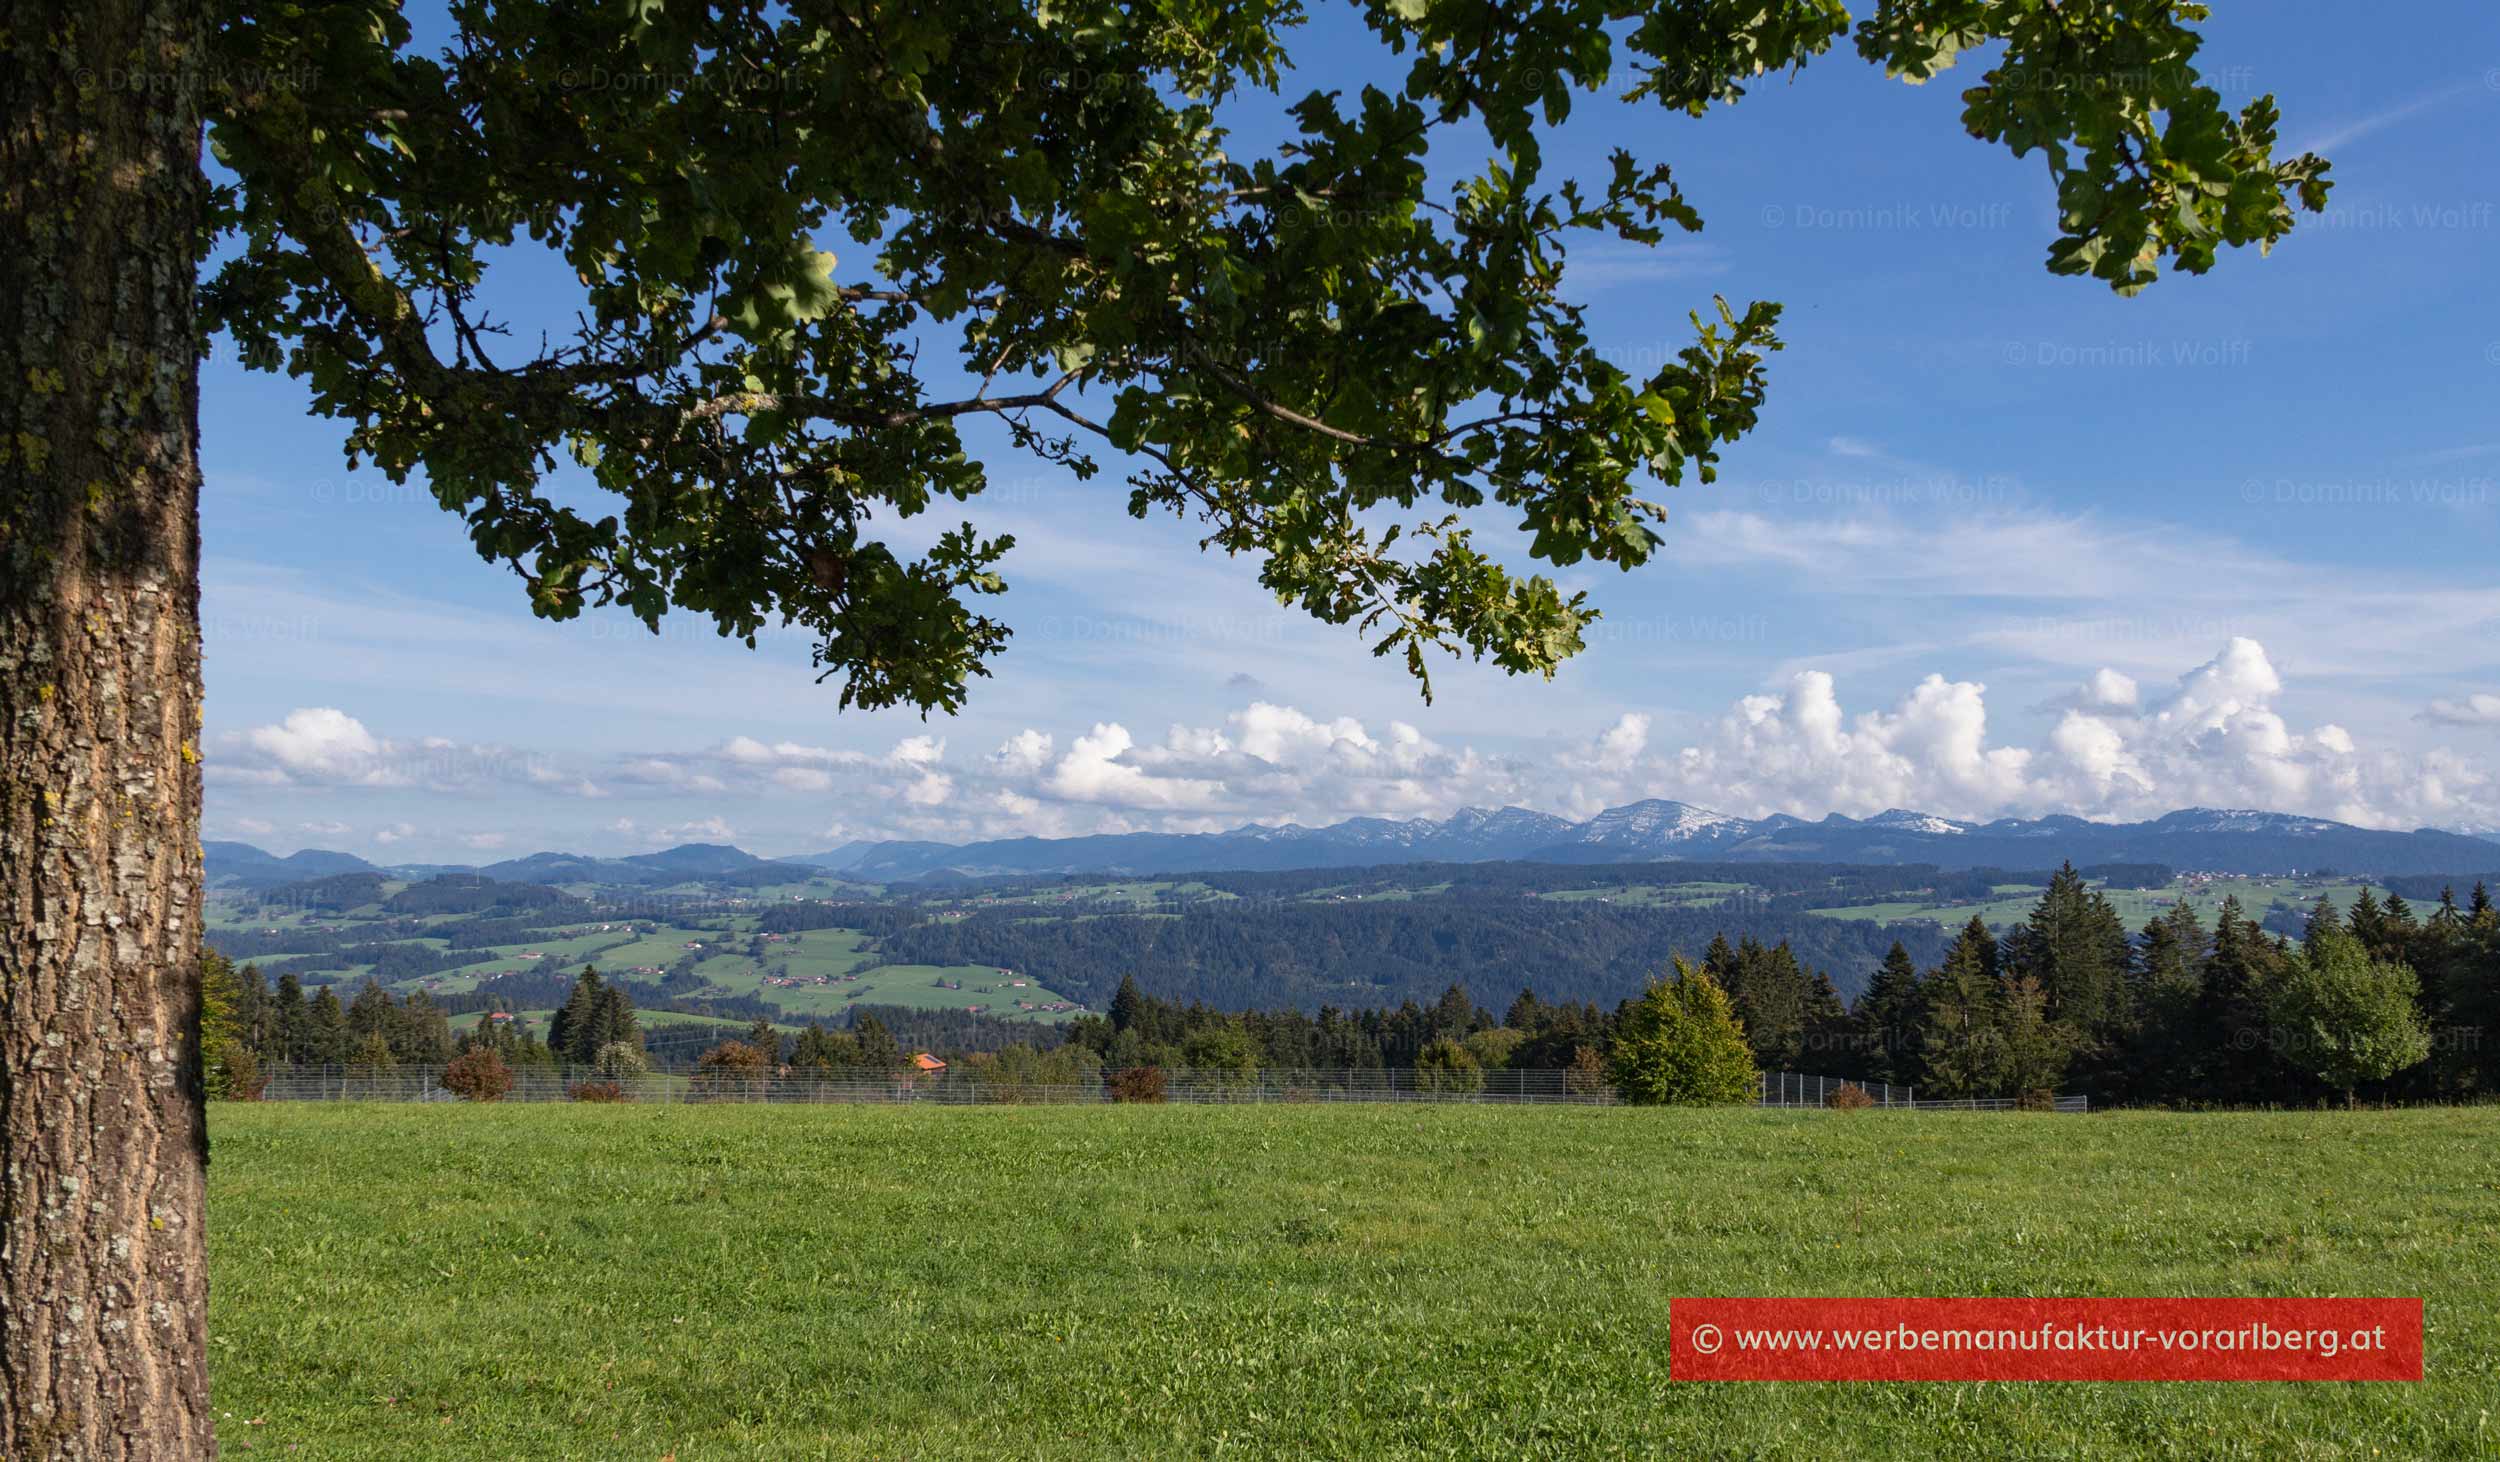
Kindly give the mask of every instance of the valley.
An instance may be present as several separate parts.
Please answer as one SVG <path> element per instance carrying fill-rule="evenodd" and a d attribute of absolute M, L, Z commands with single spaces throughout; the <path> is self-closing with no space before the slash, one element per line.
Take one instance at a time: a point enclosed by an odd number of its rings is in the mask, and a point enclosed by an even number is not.
<path fill-rule="evenodd" d="M 701 1041 L 705 1030 L 764 1019 L 787 1031 L 859 1018 L 946 1020 L 950 1038 L 990 1048 L 1103 1009 L 1123 977 L 1158 996 L 1226 1009 L 1357 1009 L 1434 1000 L 1455 983 L 1488 1000 L 1533 987 L 1542 997 L 1614 1005 L 1670 962 L 1721 935 L 1790 944 L 1808 969 L 1828 973 L 1844 998 L 1858 993 L 1896 939 L 1920 962 L 1936 959 L 1950 933 L 1975 916 L 2000 930 L 2029 915 L 2049 871 L 1755 861 L 1414 863 L 1118 877 L 1080 874 L 875 881 L 714 845 L 618 860 L 544 854 L 476 870 L 360 868 L 271 882 L 320 859 L 213 855 L 209 943 L 273 979 L 426 994 L 462 1024 L 504 1010 L 534 1029 L 583 967 L 626 985 L 666 1054 Z M 2350 877 L 2191 873 L 2130 863 L 2083 870 L 2132 929 L 2185 902 L 2209 923 L 2229 898 L 2267 931 L 2295 936 L 2318 898 L 2347 909 L 2365 884 Z M 563 878 L 553 885 L 517 878 L 529 871 Z M 2394 880 L 2419 897 L 2419 874 Z"/>

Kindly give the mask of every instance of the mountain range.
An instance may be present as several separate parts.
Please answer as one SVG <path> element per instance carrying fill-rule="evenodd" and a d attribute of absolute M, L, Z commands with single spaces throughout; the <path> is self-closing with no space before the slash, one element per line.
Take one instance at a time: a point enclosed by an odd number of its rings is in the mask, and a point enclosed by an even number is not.
<path fill-rule="evenodd" d="M 2490 839 L 2431 829 L 2402 832 L 2365 829 L 2317 818 L 2247 810 L 2187 809 L 2138 823 L 2098 823 L 2065 815 L 1972 822 L 1895 809 L 1862 820 L 1845 816 L 1738 818 L 1675 801 L 1649 800 L 1612 808 L 1581 822 L 1520 808 L 1462 810 L 1443 820 L 1356 818 L 1323 827 L 1249 825 L 1222 833 L 1131 833 L 1051 839 L 1030 837 L 956 844 L 920 841 L 857 842 L 823 853 L 771 860 L 722 844 L 695 844 L 614 859 L 545 851 L 472 870 L 491 879 L 546 884 L 584 881 L 655 887 L 690 880 L 751 886 L 797 880 L 812 868 L 862 882 L 1061 873 L 1118 875 L 1352 867 L 1397 863 L 1511 860 L 1554 863 L 1615 863 L 1672 860 L 1864 863 L 2036 869 L 2058 864 L 2157 863 L 2183 870 L 2262 875 L 2326 869 L 2369 874 L 2479 873 L 2500 866 L 2500 851 Z M 246 843 L 206 843 L 211 880 L 261 887 L 342 872 L 386 871 L 422 877 L 448 871 L 437 865 L 382 868 L 350 854 L 308 849 L 280 859 Z"/>
<path fill-rule="evenodd" d="M 2059 863 L 2158 863 L 2185 870 L 2261 874 L 2325 868 L 2376 874 L 2478 872 L 2500 863 L 2500 849 L 2487 839 L 2430 829 L 2402 832 L 2371 830 L 2316 818 L 2243 810 L 2187 809 L 2139 823 L 2097 823 L 2066 815 L 1970 823 L 1897 808 L 1863 820 L 1835 814 L 1814 821 L 1783 814 L 1748 820 L 1665 799 L 1612 807 L 1581 823 L 1524 809 L 1464 810 L 1445 820 L 1357 818 L 1322 828 L 1248 826 L 1227 832 L 1189 835 L 1143 833 L 1059 839 L 1024 838 L 953 845 L 918 842 L 861 843 L 795 859 L 866 881 L 888 882 L 940 874 L 1169 873 L 1224 870 L 1255 871 L 1415 862 L 1510 860 L 1556 863 L 1616 863 L 1658 860 L 1773 861 L 2038 868 Z"/>

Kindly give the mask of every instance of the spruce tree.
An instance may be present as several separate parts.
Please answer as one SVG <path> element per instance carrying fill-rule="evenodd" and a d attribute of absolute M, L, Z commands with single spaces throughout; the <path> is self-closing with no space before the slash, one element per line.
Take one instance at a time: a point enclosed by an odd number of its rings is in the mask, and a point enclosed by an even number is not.
<path fill-rule="evenodd" d="M 2325 937 L 2345 932 L 2345 927 L 2329 896 L 2322 892 L 2313 903 L 2304 925 L 2303 944 L 2304 952 L 2314 957 Z"/>
<path fill-rule="evenodd" d="M 587 1065 L 596 1049 L 595 1019 L 604 984 L 594 967 L 586 966 L 576 978 L 565 1002 L 554 1014 L 550 1022 L 546 1043 L 556 1060 L 563 1063 Z"/>
<path fill-rule="evenodd" d="M 1713 968 L 1707 957 L 1699 969 L 1723 989 L 1744 1029 L 1756 1063 L 1762 1069 L 1793 1070 L 1800 1066 L 1810 982 L 1786 941 L 1768 949 L 1748 935 L 1730 952 L 1726 975 Z M 1712 951 L 1725 950 L 1724 939 L 1713 940 Z"/>
<path fill-rule="evenodd" d="M 1113 1033 L 1129 1031 L 1137 1025 L 1144 998 L 1132 975 L 1124 975 L 1108 1009 Z"/>
<path fill-rule="evenodd" d="M 872 1014 L 862 1014 L 856 1020 L 853 1032 L 859 1043 L 861 1065 L 864 1070 L 882 1075 L 899 1069 L 903 1061 L 902 1051 L 891 1032 L 879 1018 Z"/>
<path fill-rule="evenodd" d="M 600 988 L 592 1001 L 586 1036 L 577 1043 L 577 1047 L 586 1046 L 592 1057 L 607 1046 L 622 1044 L 640 1050 L 642 1039 L 631 999 L 620 986 L 609 982 Z"/>
<path fill-rule="evenodd" d="M 278 1060 L 291 1065 L 310 1064 L 313 1059 L 307 1008 L 300 980 L 293 971 L 286 971 L 278 978 L 274 1000 L 274 1038 Z"/>
<path fill-rule="evenodd" d="M 2245 916 L 2235 895 L 2226 897 L 2218 917 L 2211 957 L 2206 962 L 2195 1009 L 2195 1044 L 2205 1057 L 2193 1099 L 2211 1103 L 2244 1104 L 2283 1099 L 2291 1095 L 2269 1050 L 2272 1026 L 2268 1018 L 2268 1000 L 2284 963 L 2283 956 Z"/>
<path fill-rule="evenodd" d="M 2147 923 L 2130 965 L 2131 998 L 2137 1013 L 2134 1028 L 2118 1050 L 2112 1095 L 2135 1101 L 2172 1101 L 2190 1096 L 2206 1063 L 2198 1042 L 2197 1009 L 2209 939 L 2192 903 L 2184 899 Z"/>
<path fill-rule="evenodd" d="M 2002 1071 L 1999 1007 L 2001 996 L 1997 941 L 1982 919 L 1974 915 L 1949 948 L 1941 966 L 1923 982 L 1924 1006 L 1921 1085 L 1946 1098 L 1994 1095 Z"/>
<path fill-rule="evenodd" d="M 2107 1049 L 2119 1042 L 2131 1020 L 2126 979 L 2128 942 L 2124 927 L 2103 893 L 2089 886 L 2069 861 L 2056 872 L 2025 924 L 2017 927 L 2007 938 L 2004 959 L 2008 976 L 2035 979 L 2043 992 L 2048 1018 L 2068 1028 L 2075 1043 L 2089 1053 Z"/>
<path fill-rule="evenodd" d="M 1862 1050 L 1858 1073 L 1867 1079 L 1898 1085 L 1914 1085 L 1921 1077 L 1920 1047 L 1924 1018 L 1920 975 L 1904 945 L 1896 940 L 1857 1005 L 1855 1019 Z"/>
<path fill-rule="evenodd" d="M 311 1002 L 306 1017 L 306 1046 L 312 1064 L 326 1066 L 347 1064 L 352 1058 L 352 1040 L 347 1024 L 345 1010 L 338 998 L 335 985 L 324 984 Z"/>
<path fill-rule="evenodd" d="M 2402 958 L 2400 939 L 2391 923 L 2388 911 L 2382 907 L 2370 888 L 2363 886 L 2344 920 L 2346 927 L 2373 958 Z"/>
<path fill-rule="evenodd" d="M 400 1050 L 402 1059 L 428 1065 L 446 1061 L 451 1053 L 451 1037 L 448 1016 L 426 991 L 420 990 L 408 996 L 405 1003 L 404 1044 Z"/>
<path fill-rule="evenodd" d="M 260 1064 L 269 1064 L 282 1060 L 274 1039 L 275 1005 L 265 978 L 257 965 L 247 964 L 237 973 L 234 1005 L 236 1034 L 241 1043 Z"/>
<path fill-rule="evenodd" d="M 2068 1030 L 2048 1020 L 2046 993 L 2036 978 L 2027 975 L 2004 977 L 1997 1012 L 1998 1078 L 2010 1094 L 2028 1102 L 2053 1096 L 2069 1062 L 2073 1038 Z"/>
<path fill-rule="evenodd" d="M 369 975 L 349 1003 L 346 1014 L 347 1029 L 359 1048 L 367 1036 L 382 1035 L 386 1038 L 396 1012 L 396 1001 Z"/>
<path fill-rule="evenodd" d="M 1853 1019 L 1827 972 L 1816 972 L 1809 981 L 1803 1006 L 1802 1035 L 1803 1064 L 1818 1072 L 1828 1072 L 1853 1063 L 1858 1045 Z M 1852 1070 L 1841 1074 L 1857 1074 Z"/>

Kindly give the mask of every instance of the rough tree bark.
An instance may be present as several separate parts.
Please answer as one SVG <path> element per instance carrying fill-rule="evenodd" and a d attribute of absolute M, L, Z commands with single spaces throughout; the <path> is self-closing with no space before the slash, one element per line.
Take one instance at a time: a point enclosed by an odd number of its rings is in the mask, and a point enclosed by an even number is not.
<path fill-rule="evenodd" d="M 198 1046 L 199 839 L 195 248 L 205 195 L 199 164 L 202 12 L 183 0 L 0 0 L 0 666 L 0 1458 L 186 1459 L 214 1455 L 205 1366 L 204 1187 L 206 1144 Z"/>

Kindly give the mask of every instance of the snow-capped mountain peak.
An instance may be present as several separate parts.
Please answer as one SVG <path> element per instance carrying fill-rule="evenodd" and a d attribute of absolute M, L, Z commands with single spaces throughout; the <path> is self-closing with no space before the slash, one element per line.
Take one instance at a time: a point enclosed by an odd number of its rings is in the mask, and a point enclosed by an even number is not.
<path fill-rule="evenodd" d="M 1752 825 L 1743 819 L 1671 800 L 1651 799 L 1605 810 L 1582 826 L 1573 841 L 1620 846 L 1634 846 L 1732 839 L 1750 832 Z"/>
<path fill-rule="evenodd" d="M 2291 835 L 2314 835 L 2338 830 L 2344 825 L 2322 819 L 2250 809 L 2187 808 L 2167 814 L 2153 822 L 2152 826 L 2167 832 L 2268 833 Z"/>
<path fill-rule="evenodd" d="M 1288 823 L 1246 826 L 1222 833 L 1108 835 L 1060 840 L 1024 838 L 977 844 L 885 843 L 838 860 L 854 876 L 894 880 L 942 871 L 979 876 L 1015 873 L 1239 871 L 1497 860 L 1575 863 L 1678 861 L 1937 863 L 1939 867 L 2041 870 L 2069 860 L 2081 867 L 2113 863 L 2157 864 L 2210 871 L 2276 872 L 2325 866 L 2366 873 L 2440 872 L 2470 879 L 2500 866 L 2500 853 L 2490 841 L 2429 829 L 2403 834 L 2351 827 L 2316 817 L 2240 809 L 2188 808 L 2149 822 L 2107 824 L 2061 814 L 1970 822 L 1895 807 L 1863 821 L 1837 813 L 1813 821 L 1782 813 L 1751 820 L 1664 798 L 1608 808 L 1582 823 L 1518 807 L 1465 809 L 1441 820 L 1360 817 L 1317 828 Z"/>
<path fill-rule="evenodd" d="M 1865 820 L 1865 825 L 1942 836 L 1966 834 L 1971 825 L 1929 814 L 1894 807 Z"/>

